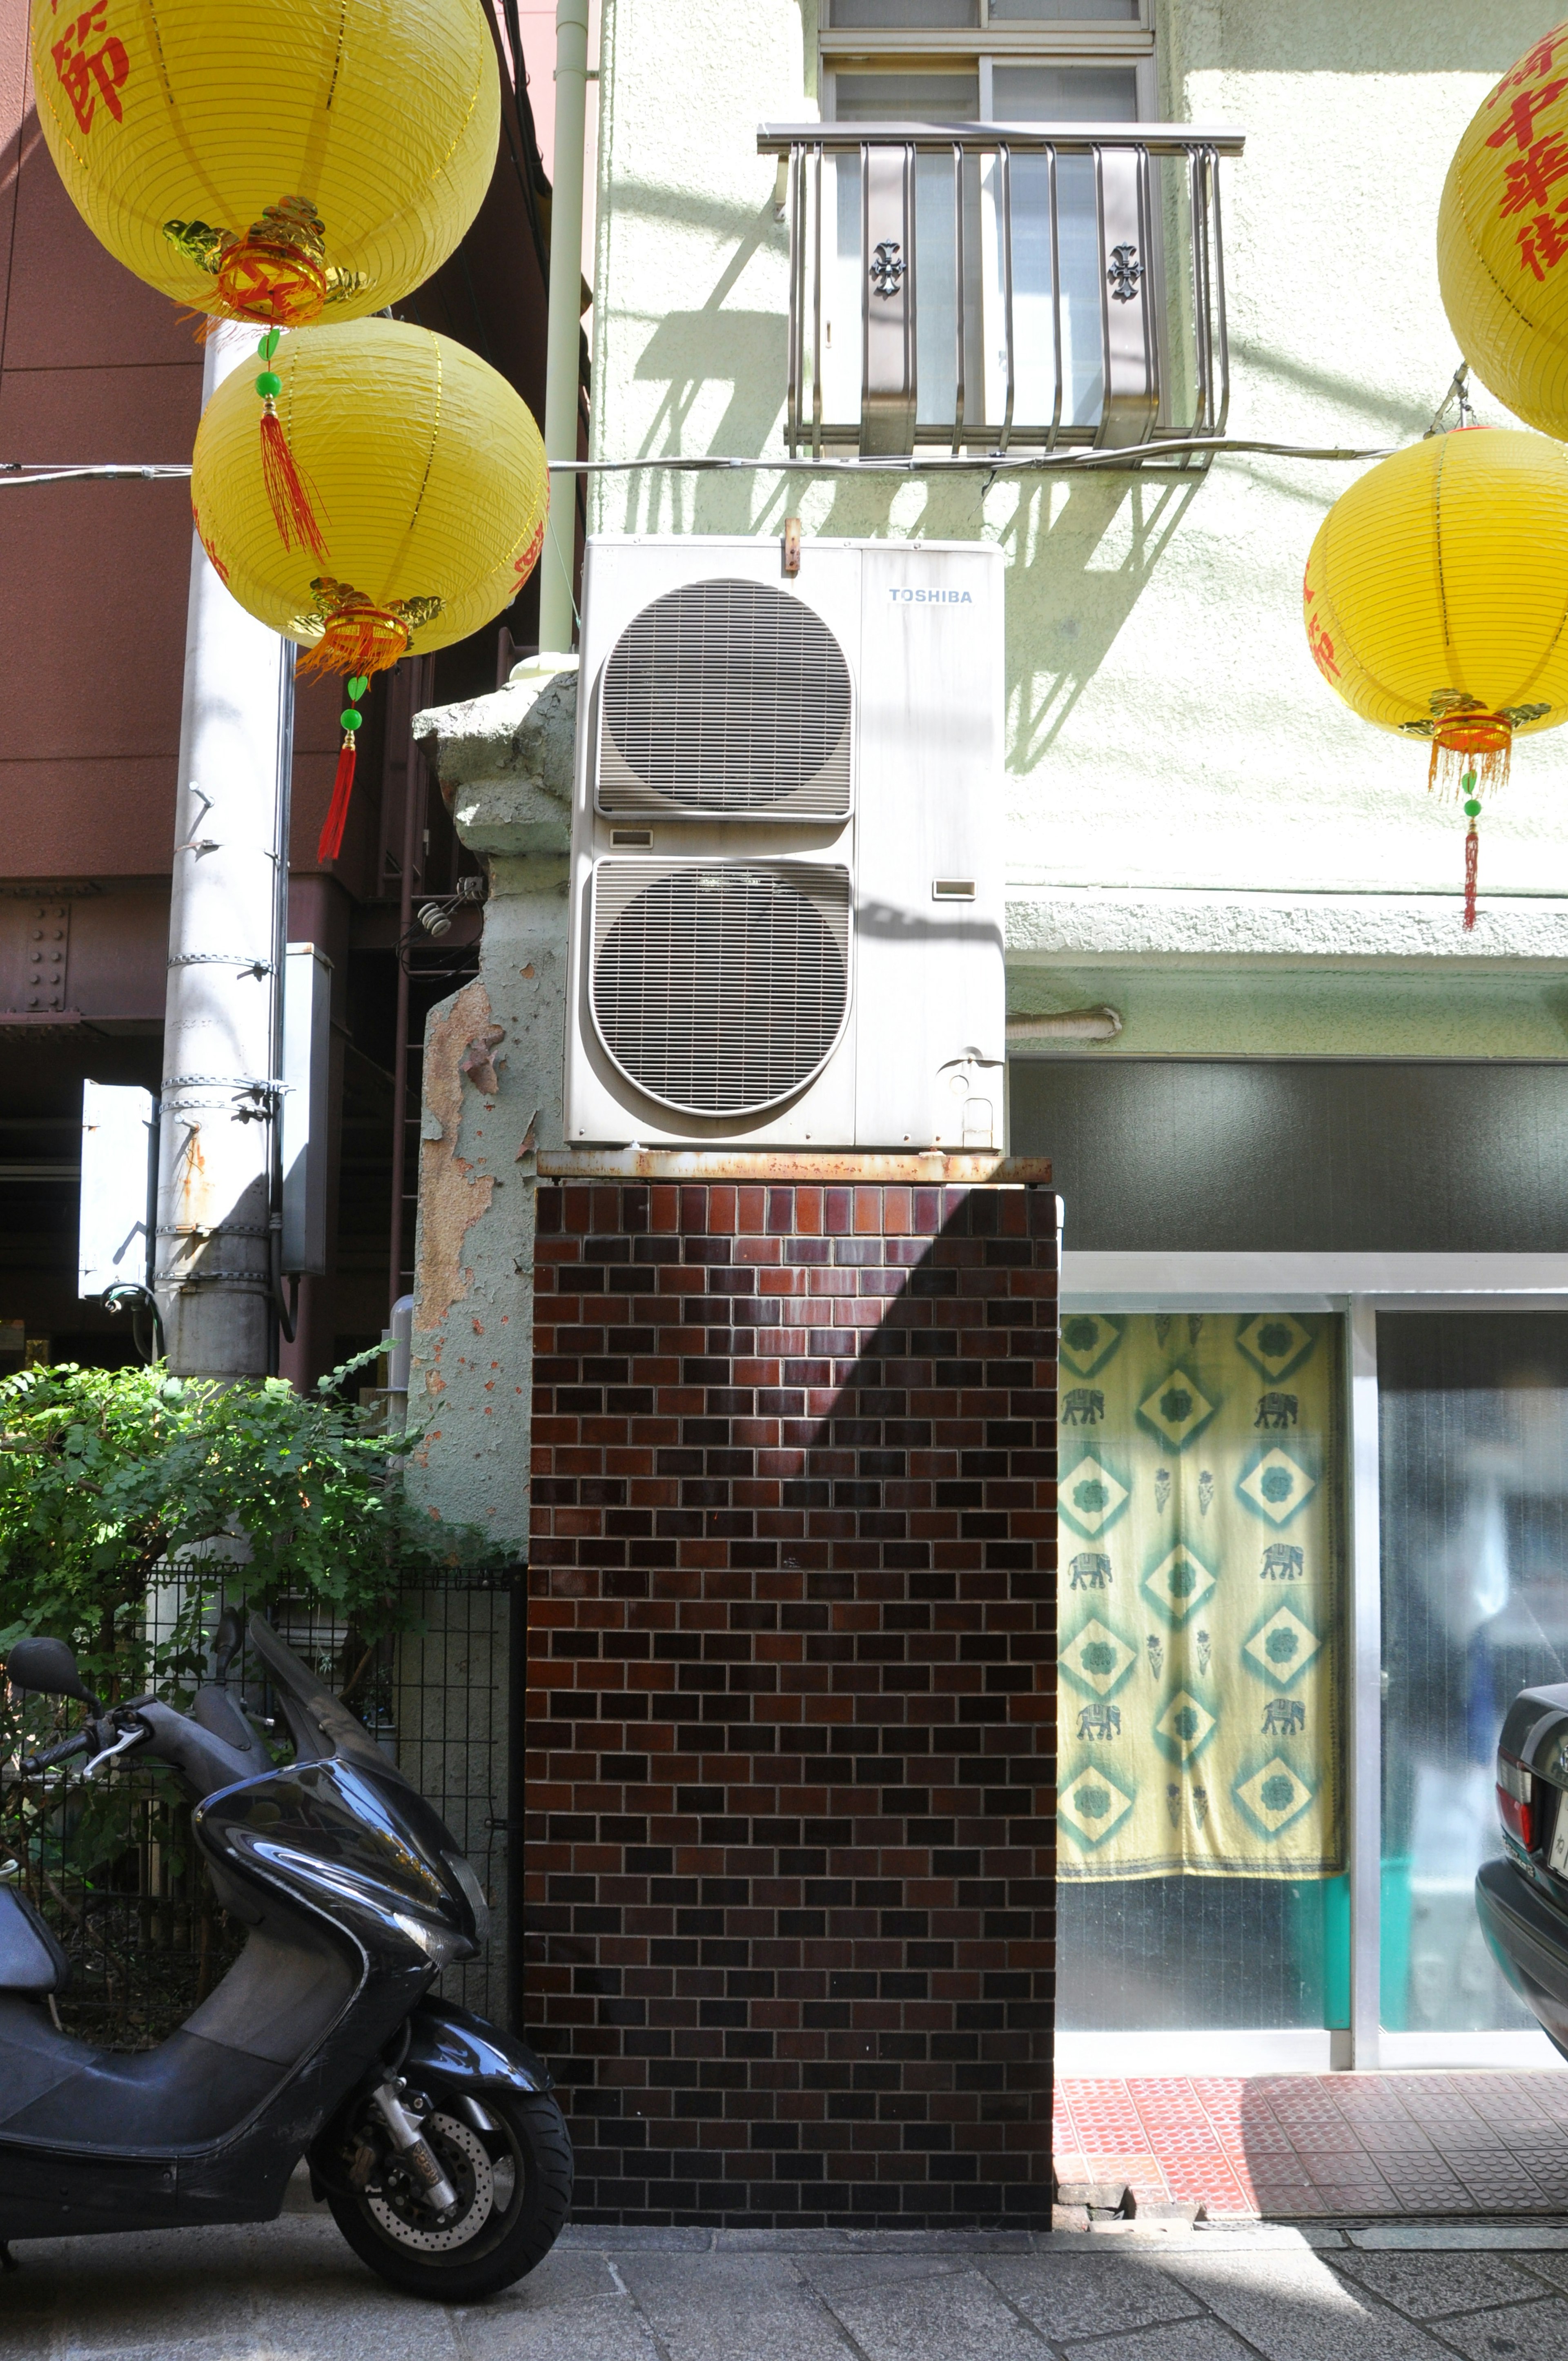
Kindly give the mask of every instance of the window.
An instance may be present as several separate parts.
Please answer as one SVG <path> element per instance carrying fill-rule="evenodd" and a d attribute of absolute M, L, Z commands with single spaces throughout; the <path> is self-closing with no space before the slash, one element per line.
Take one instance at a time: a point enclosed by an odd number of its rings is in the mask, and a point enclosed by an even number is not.
<path fill-rule="evenodd" d="M 923 154 L 916 170 L 915 225 L 919 272 L 916 342 L 917 425 L 931 431 L 952 420 L 959 402 L 956 302 L 960 235 L 964 306 L 963 421 L 970 427 L 1005 418 L 1025 440 L 1057 419 L 1070 439 L 1092 439 L 1106 418 L 1102 284 L 1105 227 L 1096 210 L 1096 162 L 1088 155 L 1060 157 L 1057 168 L 1058 295 L 1053 295 L 1048 163 L 1045 155 L 1018 152 L 1006 168 L 995 155 L 968 159 L 959 221 L 951 161 Z M 1147 0 L 825 0 L 821 83 L 825 120 L 871 123 L 1124 124 L 1155 116 L 1154 38 L 1146 20 Z M 865 276 L 860 159 L 847 155 L 837 159 L 830 204 L 838 227 L 826 265 L 823 386 L 828 415 L 852 415 L 859 406 L 861 292 Z M 1155 258 L 1141 228 L 1126 250 Z M 1146 197 L 1140 221 L 1160 210 Z"/>
<path fill-rule="evenodd" d="M 1149 0 L 824 0 L 821 37 L 823 111 L 828 119 L 900 119 L 911 72 L 963 72 L 973 77 L 980 120 L 1003 121 L 1153 119 L 1157 113 Z M 932 94 L 933 112 L 947 103 Z"/>

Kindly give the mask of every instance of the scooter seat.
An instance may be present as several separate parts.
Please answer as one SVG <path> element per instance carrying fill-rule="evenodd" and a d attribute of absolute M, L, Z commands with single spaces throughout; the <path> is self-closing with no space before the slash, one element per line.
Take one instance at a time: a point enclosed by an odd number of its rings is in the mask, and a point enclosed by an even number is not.
<path fill-rule="evenodd" d="M 70 1964 L 56 1938 L 31 1903 L 13 1888 L 0 1886 L 0 1991 L 24 1993 L 39 1997 L 64 1991 L 70 1981 Z"/>

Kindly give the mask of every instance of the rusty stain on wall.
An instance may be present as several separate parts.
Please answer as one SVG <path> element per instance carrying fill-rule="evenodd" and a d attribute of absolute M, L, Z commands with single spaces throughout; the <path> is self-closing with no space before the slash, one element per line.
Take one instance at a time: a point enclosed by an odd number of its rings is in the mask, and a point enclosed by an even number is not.
<path fill-rule="evenodd" d="M 489 1210 L 495 1184 L 493 1175 L 476 1173 L 473 1163 L 459 1153 L 464 1093 L 463 1060 L 491 1018 L 491 1004 L 482 981 L 466 985 L 431 1021 L 425 1051 L 424 1089 L 426 1115 L 440 1124 L 440 1137 L 424 1137 L 421 1143 L 420 1219 L 415 1323 L 422 1331 L 442 1327 L 455 1301 L 467 1292 L 473 1271 L 463 1261 L 467 1233 Z"/>

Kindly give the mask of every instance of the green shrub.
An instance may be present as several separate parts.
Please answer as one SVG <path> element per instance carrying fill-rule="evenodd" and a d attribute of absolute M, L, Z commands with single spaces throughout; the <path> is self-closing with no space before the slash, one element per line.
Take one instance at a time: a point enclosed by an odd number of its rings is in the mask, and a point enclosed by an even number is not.
<path fill-rule="evenodd" d="M 419 1437 L 377 1433 L 373 1412 L 344 1400 L 337 1388 L 375 1352 L 335 1369 L 306 1396 L 280 1378 L 227 1385 L 170 1377 L 161 1365 L 106 1371 L 67 1364 L 32 1368 L 0 1382 L 0 1653 L 24 1632 L 45 1631 L 75 1646 L 90 1686 L 139 1677 L 137 1630 L 160 1566 L 209 1546 L 236 1587 L 235 1558 L 247 1562 L 242 1585 L 254 1606 L 284 1594 L 310 1598 L 369 1639 L 396 1622 L 399 1574 L 470 1562 L 481 1553 L 477 1532 L 435 1521 L 406 1497 L 398 1463 Z"/>

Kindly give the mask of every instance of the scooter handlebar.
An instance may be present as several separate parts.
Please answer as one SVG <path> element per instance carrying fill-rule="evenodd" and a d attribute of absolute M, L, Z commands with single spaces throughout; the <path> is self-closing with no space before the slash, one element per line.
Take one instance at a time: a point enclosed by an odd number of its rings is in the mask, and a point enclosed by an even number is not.
<path fill-rule="evenodd" d="M 84 1730 L 73 1734 L 43 1752 L 23 1759 L 17 1767 L 24 1776 L 36 1775 L 86 1750 L 92 1742 L 92 1733 Z"/>

